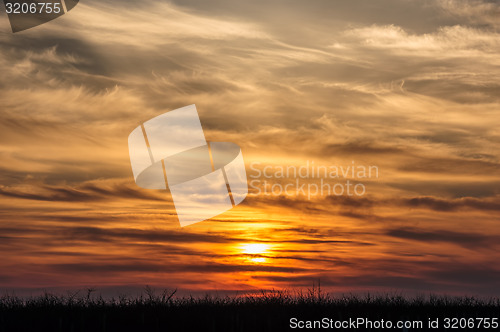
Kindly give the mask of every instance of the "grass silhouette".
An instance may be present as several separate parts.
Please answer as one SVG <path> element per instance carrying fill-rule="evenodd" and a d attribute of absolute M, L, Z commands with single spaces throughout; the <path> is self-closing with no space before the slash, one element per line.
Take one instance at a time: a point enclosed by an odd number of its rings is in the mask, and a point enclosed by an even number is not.
<path fill-rule="evenodd" d="M 427 330 L 429 319 L 440 319 L 441 328 L 444 318 L 470 319 L 500 317 L 500 299 L 492 298 L 487 300 L 470 297 L 454 297 L 430 295 L 411 298 L 392 294 L 359 296 L 355 295 L 337 296 L 322 293 L 320 287 L 314 287 L 305 291 L 263 291 L 257 294 L 228 297 L 213 296 L 195 297 L 190 296 L 178 297 L 175 290 L 156 291 L 147 286 L 142 295 L 134 298 L 122 297 L 105 299 L 95 295 L 95 289 L 87 289 L 84 293 L 76 292 L 62 297 L 46 293 L 40 296 L 25 298 L 6 295 L 0 298 L 0 332 L 23 331 L 96 331 L 218 331 L 281 331 L 298 330 L 290 328 L 290 319 L 294 317 L 302 321 L 317 321 L 326 317 L 337 320 L 347 320 L 361 317 L 368 320 L 415 321 L 423 321 L 423 328 L 418 330 Z M 472 330 L 482 330 L 476 326 Z"/>

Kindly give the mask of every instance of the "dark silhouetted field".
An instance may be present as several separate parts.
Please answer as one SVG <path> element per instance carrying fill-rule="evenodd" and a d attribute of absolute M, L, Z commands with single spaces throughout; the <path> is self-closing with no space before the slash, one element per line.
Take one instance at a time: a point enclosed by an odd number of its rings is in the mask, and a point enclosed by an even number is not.
<path fill-rule="evenodd" d="M 148 287 L 142 296 L 135 298 L 122 298 L 104 299 L 89 292 L 63 296 L 46 295 L 30 298 L 22 298 L 5 296 L 0 299 L 0 331 L 76 331 L 214 331 L 280 331 L 299 330 L 290 328 L 290 319 L 294 317 L 299 321 L 318 321 L 324 318 L 345 321 L 361 318 L 372 321 L 389 320 L 395 324 L 398 321 L 421 321 L 423 327 L 419 329 L 404 329 L 393 327 L 392 330 L 422 331 L 427 329 L 429 319 L 439 319 L 439 328 L 432 331 L 443 331 L 445 318 L 457 318 L 457 325 L 474 322 L 474 327 L 467 330 L 499 330 L 492 327 L 485 329 L 485 321 L 481 318 L 489 318 L 490 326 L 494 317 L 498 320 L 500 316 L 500 299 L 481 300 L 469 297 L 454 297 L 432 296 L 409 298 L 389 295 L 379 296 L 353 296 L 333 297 L 314 289 L 304 292 L 286 292 L 278 291 L 266 292 L 256 295 L 236 297 L 177 297 L 173 291 L 155 292 Z M 368 330 L 370 326 L 362 325 L 356 330 Z M 480 319 L 484 326 L 478 328 Z"/>

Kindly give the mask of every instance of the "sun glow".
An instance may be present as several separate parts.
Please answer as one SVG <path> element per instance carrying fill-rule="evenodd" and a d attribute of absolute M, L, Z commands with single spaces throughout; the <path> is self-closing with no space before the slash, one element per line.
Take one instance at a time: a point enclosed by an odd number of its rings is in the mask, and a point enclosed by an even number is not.
<path fill-rule="evenodd" d="M 267 254 L 270 247 L 269 245 L 260 243 L 250 243 L 248 244 L 242 244 L 240 248 L 242 254 L 248 255 L 249 256 L 244 259 L 253 263 L 263 263 L 267 262 L 268 259 L 265 257 L 261 257 L 261 255 L 263 255 Z"/>
<path fill-rule="evenodd" d="M 253 243 L 249 244 L 245 244 L 241 246 L 242 253 L 247 254 L 264 254 L 268 251 L 269 247 L 269 245 L 260 243 Z"/>

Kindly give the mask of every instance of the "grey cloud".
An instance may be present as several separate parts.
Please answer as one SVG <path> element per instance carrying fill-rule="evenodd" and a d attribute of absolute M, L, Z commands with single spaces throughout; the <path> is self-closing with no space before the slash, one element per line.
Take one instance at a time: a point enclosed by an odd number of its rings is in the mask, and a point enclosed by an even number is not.
<path fill-rule="evenodd" d="M 500 238 L 496 235 L 487 235 L 476 233 L 464 233 L 446 230 L 425 231 L 425 230 L 406 228 L 395 228 L 387 231 L 387 235 L 398 238 L 404 239 L 408 239 L 426 243 L 433 242 L 451 243 L 463 247 L 477 250 L 484 249 L 489 250 L 499 242 Z"/>
<path fill-rule="evenodd" d="M 455 283 L 480 288 L 486 290 L 488 295 L 495 294 L 500 290 L 500 271 L 492 267 L 489 267 L 477 265 L 473 265 L 465 263 L 465 264 L 458 266 L 446 266 L 443 268 L 425 273 L 428 277 L 440 280 L 442 282 Z"/>
<path fill-rule="evenodd" d="M 482 199 L 467 197 L 459 199 L 449 200 L 432 197 L 415 197 L 417 198 L 412 198 L 405 201 L 405 204 L 410 207 L 422 207 L 431 209 L 437 211 L 454 211 L 465 208 L 483 210 L 487 210 L 496 211 L 500 210 L 500 203 L 497 198 L 497 200 L 486 199 Z"/>
<path fill-rule="evenodd" d="M 122 229 L 117 228 L 107 229 L 96 227 L 73 227 L 71 228 L 61 229 L 59 234 L 64 238 L 77 239 L 93 242 L 97 242 L 118 241 L 122 242 L 127 241 L 147 241 L 151 242 L 158 241 L 164 243 L 194 243 L 198 242 L 213 243 L 228 243 L 242 241 L 237 237 L 232 237 L 229 235 L 220 234 L 216 233 L 212 234 L 208 234 L 192 232 L 184 232 L 180 230 L 144 230 Z"/>
<path fill-rule="evenodd" d="M 374 144 L 373 142 L 363 141 L 356 142 L 348 142 L 344 144 L 329 144 L 323 148 L 322 152 L 326 154 L 338 156 L 377 155 L 377 156 L 386 155 L 406 154 L 408 152 L 403 149 L 393 146 L 383 146 L 380 144 Z"/>
<path fill-rule="evenodd" d="M 129 181 L 122 181 L 109 184 L 107 183 L 87 182 L 73 186 L 62 186 L 39 184 L 34 184 L 31 186 L 24 186 L 14 187 L 0 186 L 0 195 L 19 199 L 41 201 L 64 202 L 82 202 L 127 199 L 139 199 L 153 201 L 165 201 L 168 196 L 164 195 L 165 191 L 151 191 L 143 190 L 135 186 Z"/>
<path fill-rule="evenodd" d="M 132 262 L 128 261 L 122 264 L 118 264 L 109 262 L 99 264 L 82 262 L 77 264 L 56 264 L 48 265 L 48 268 L 59 272 L 70 273 L 101 274 L 106 273 L 129 272 L 159 272 L 182 273 L 218 273 L 241 272 L 272 272 L 291 273 L 304 271 L 305 269 L 297 267 L 263 266 L 261 265 L 240 265 L 212 263 L 202 264 L 179 264 L 149 263 L 142 261 Z"/>
<path fill-rule="evenodd" d="M 405 182 L 395 183 L 391 182 L 387 183 L 389 186 L 407 191 L 415 192 L 423 196 L 434 196 L 441 197 L 462 198 L 469 197 L 482 198 L 491 197 L 500 194 L 500 190 L 499 188 L 500 182 L 496 181 L 478 181 L 474 183 L 465 180 L 461 181 L 457 180 L 452 182 L 450 181 L 432 181 L 428 180 L 416 181 L 410 180 Z"/>

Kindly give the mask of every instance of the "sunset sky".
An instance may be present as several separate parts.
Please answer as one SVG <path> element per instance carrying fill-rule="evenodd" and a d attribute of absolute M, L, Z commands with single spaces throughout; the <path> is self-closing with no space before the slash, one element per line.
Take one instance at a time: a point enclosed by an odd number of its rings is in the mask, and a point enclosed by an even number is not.
<path fill-rule="evenodd" d="M 177 288 L 185 293 L 226 292 L 233 294 L 269 289 L 305 289 L 320 281 L 322 288 L 335 293 L 365 292 L 436 293 L 500 296 L 500 27 L 500 2 L 465 0 L 242 1 L 236 0 L 121 1 L 82 0 L 70 13 L 41 26 L 13 35 L 4 8 L 0 5 L 0 293 L 31 294 L 44 289 L 62 291 L 92 287 L 106 294 L 128 293 L 148 285 L 158 288 Z M 327 166 L 376 165 L 379 177 L 349 180 L 365 184 L 366 194 L 359 196 L 280 194 L 265 195 L 252 188 L 244 203 L 212 219 L 181 229 L 168 191 L 142 189 L 134 184 L 126 139 L 134 128 L 155 116 L 195 103 L 207 140 L 237 143 L 241 147 L 250 181 L 257 173 L 254 168 L 298 167 L 312 163 Z M 296 178 L 264 178 L 271 184 L 295 183 Z M 319 179 L 304 179 L 309 184 Z"/>

